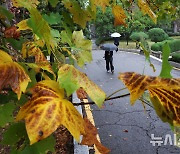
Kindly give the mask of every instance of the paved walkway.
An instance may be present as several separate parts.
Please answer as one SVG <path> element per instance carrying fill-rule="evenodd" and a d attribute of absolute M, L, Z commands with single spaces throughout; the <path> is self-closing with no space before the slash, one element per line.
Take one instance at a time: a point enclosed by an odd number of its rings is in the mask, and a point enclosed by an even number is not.
<path fill-rule="evenodd" d="M 145 113 L 141 102 L 137 101 L 135 105 L 131 106 L 129 102 L 129 97 L 124 97 L 124 98 L 108 101 L 105 104 L 103 109 L 99 109 L 94 105 L 92 106 L 92 110 L 96 126 L 98 128 L 101 141 L 104 145 L 111 149 L 111 154 L 161 154 L 180 153 L 180 148 L 175 147 L 170 145 L 154 146 L 150 143 L 151 139 L 151 134 L 155 134 L 155 137 L 162 137 L 164 142 L 165 135 L 169 134 L 173 135 L 168 124 L 161 121 L 156 115 L 153 109 L 147 106 Z M 142 73 L 145 65 L 145 60 L 144 56 L 132 53 L 122 52 L 114 52 L 114 59 L 115 73 L 113 74 L 106 72 L 105 67 L 105 60 L 103 59 L 104 51 L 100 50 L 93 50 L 93 60 L 91 64 L 86 64 L 84 71 L 89 77 L 92 80 L 102 88 L 108 95 L 117 90 L 124 87 L 122 83 L 118 78 L 119 72 L 123 72 L 132 71 Z M 160 62 L 152 59 L 152 62 L 155 66 L 157 71 L 153 72 L 152 68 L 147 63 L 144 72 L 144 74 L 155 76 L 159 75 L 161 68 Z M 172 74 L 175 77 L 180 77 L 180 71 L 174 70 L 173 69 Z M 121 92 L 116 95 L 122 94 Z"/>

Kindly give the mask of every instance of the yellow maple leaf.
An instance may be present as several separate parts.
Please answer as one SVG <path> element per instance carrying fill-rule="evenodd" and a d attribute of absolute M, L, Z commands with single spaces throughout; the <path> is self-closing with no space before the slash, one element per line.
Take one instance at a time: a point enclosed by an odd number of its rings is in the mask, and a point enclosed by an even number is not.
<path fill-rule="evenodd" d="M 122 7 L 118 5 L 114 6 L 113 5 L 112 12 L 113 13 L 115 20 L 114 21 L 114 25 L 117 26 L 118 25 L 122 25 L 127 26 L 125 19 L 127 18 L 127 17 Z"/>
<path fill-rule="evenodd" d="M 17 28 L 18 31 L 23 30 L 29 30 L 27 29 L 31 30 L 31 29 L 27 24 L 28 19 L 20 21 L 17 25 L 18 29 Z"/>
<path fill-rule="evenodd" d="M 175 78 L 169 79 L 157 77 L 142 75 L 131 72 L 126 72 L 128 73 L 121 73 L 119 77 L 124 83 L 129 90 L 131 95 L 130 96 L 130 100 L 132 104 L 143 94 L 145 90 L 148 90 L 150 94 L 150 98 L 154 106 L 157 113 L 163 121 L 168 122 L 171 124 L 176 125 L 180 125 L 180 116 L 179 112 L 180 104 L 180 78 Z"/>
<path fill-rule="evenodd" d="M 147 0 L 138 0 L 138 5 L 141 10 L 144 14 L 148 14 L 150 17 L 154 22 L 155 23 L 157 23 L 157 17 L 155 13 L 153 12 L 146 1 Z"/>
<path fill-rule="evenodd" d="M 27 42 L 23 44 L 22 51 L 23 58 L 26 58 L 30 56 L 34 56 L 35 58 L 35 62 L 38 67 L 44 69 L 42 70 L 47 70 L 49 72 L 54 75 L 54 77 L 56 76 L 53 71 L 51 66 L 49 62 L 44 55 L 41 50 L 38 46 L 38 45 L 42 45 L 41 42 L 42 41 L 38 41 L 34 42 Z"/>
<path fill-rule="evenodd" d="M 109 2 L 111 0 L 94 0 L 94 4 L 97 6 L 98 6 L 102 7 L 103 12 L 105 12 L 106 7 L 110 5 Z"/>
<path fill-rule="evenodd" d="M 63 88 L 65 88 L 68 95 L 72 94 L 74 92 L 81 87 L 85 90 L 89 97 L 100 107 L 101 107 L 105 99 L 106 95 L 102 89 L 98 87 L 95 83 L 90 80 L 86 75 L 75 68 L 74 67 L 74 66 L 66 64 L 59 69 L 58 74 L 58 81 Z"/>
<path fill-rule="evenodd" d="M 21 96 L 22 91 L 23 92 L 25 92 L 27 86 L 29 81 L 31 81 L 29 77 L 24 70 L 18 63 L 14 62 L 13 61 L 10 55 L 9 55 L 5 52 L 1 50 L 0 51 L 0 90 L 4 88 L 5 87 L 11 86 L 12 90 L 17 94 L 19 100 Z"/>
<path fill-rule="evenodd" d="M 73 1 L 68 0 L 64 1 L 64 6 L 68 9 L 71 14 L 72 12 L 74 24 L 75 23 L 79 25 L 83 28 L 87 27 L 86 26 L 87 21 L 90 21 L 92 19 L 91 14 L 91 12 L 87 9 L 82 9 L 82 8 L 78 2 L 77 1 Z"/>
<path fill-rule="evenodd" d="M 32 88 L 32 97 L 20 110 L 16 118 L 17 122 L 19 120 L 25 119 L 26 127 L 28 135 L 30 140 L 30 144 L 32 144 L 47 137 L 57 129 L 59 125 L 64 125 L 70 132 L 75 138 L 78 142 L 80 139 L 80 134 L 84 134 L 84 123 L 83 119 L 79 113 L 74 107 L 71 102 L 70 102 L 64 98 L 64 90 L 60 88 L 57 82 L 50 80 L 45 80 L 36 84 L 34 88 Z"/>
<path fill-rule="evenodd" d="M 39 1 L 37 0 L 12 0 L 13 6 L 18 7 L 23 7 L 28 8 L 35 7 L 36 8 L 39 3 Z"/>
<path fill-rule="evenodd" d="M 74 56 L 77 61 L 77 62 L 80 67 L 84 66 L 85 62 L 89 62 L 92 61 L 92 52 L 91 54 L 92 47 L 92 43 L 91 41 L 84 38 L 83 32 L 82 30 L 80 31 L 74 31 L 72 37 L 72 43 L 73 43 L 75 47 L 73 49 L 72 47 L 72 52 L 71 52 Z"/>

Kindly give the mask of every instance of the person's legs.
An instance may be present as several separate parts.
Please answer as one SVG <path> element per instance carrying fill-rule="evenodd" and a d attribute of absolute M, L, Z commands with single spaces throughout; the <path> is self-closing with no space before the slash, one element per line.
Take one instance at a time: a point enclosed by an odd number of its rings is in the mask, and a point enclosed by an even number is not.
<path fill-rule="evenodd" d="M 106 60 L 106 70 L 109 71 L 109 60 Z"/>
<path fill-rule="evenodd" d="M 114 71 L 113 60 L 110 61 L 111 72 L 113 73 Z"/>

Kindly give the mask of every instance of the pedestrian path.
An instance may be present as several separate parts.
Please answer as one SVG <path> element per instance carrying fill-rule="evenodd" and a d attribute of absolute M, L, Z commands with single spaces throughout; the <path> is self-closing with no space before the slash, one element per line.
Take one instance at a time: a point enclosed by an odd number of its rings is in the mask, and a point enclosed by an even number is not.
<path fill-rule="evenodd" d="M 153 109 L 147 106 L 145 113 L 141 102 L 137 101 L 135 105 L 131 106 L 129 102 L 129 97 L 124 97 L 124 98 L 108 101 L 104 105 L 102 109 L 97 108 L 95 105 L 91 106 L 92 111 L 94 118 L 96 126 L 98 129 L 101 141 L 104 145 L 111 149 L 111 154 L 161 154 L 180 153 L 180 149 L 174 146 L 170 145 L 153 146 L 150 142 L 152 139 L 152 133 L 156 137 L 162 137 L 162 140 L 164 140 L 167 134 L 173 137 L 172 131 L 167 123 L 163 123 L 156 115 Z M 156 68 L 156 72 L 153 72 L 153 69 L 148 65 L 150 64 L 145 64 L 145 60 L 144 56 L 132 53 L 119 51 L 114 53 L 114 62 L 115 70 L 114 74 L 107 73 L 105 67 L 105 60 L 103 59 L 104 51 L 100 50 L 93 50 L 93 59 L 92 63 L 86 65 L 83 71 L 88 75 L 90 79 L 100 86 L 108 95 L 117 90 L 124 87 L 122 83 L 118 78 L 119 72 L 127 72 L 131 71 L 139 73 L 143 73 L 147 75 L 158 76 L 160 72 L 161 68 L 161 62 L 151 59 Z M 175 77 L 180 77 L 180 71 L 174 69 L 171 74 Z M 116 95 L 122 94 L 121 92 Z M 125 91 L 125 93 L 129 91 Z"/>

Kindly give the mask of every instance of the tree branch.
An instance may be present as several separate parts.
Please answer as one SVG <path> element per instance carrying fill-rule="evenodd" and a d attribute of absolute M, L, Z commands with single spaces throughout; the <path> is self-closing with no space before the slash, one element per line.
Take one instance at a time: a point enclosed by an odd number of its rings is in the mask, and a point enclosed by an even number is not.
<path fill-rule="evenodd" d="M 126 94 L 118 96 L 107 98 L 104 100 L 106 101 L 120 98 L 125 97 L 130 95 L 130 93 Z M 91 105 L 96 103 L 92 101 L 90 102 L 85 103 L 83 102 L 79 103 L 73 102 L 75 103 L 71 103 L 75 106 L 84 105 Z"/>

